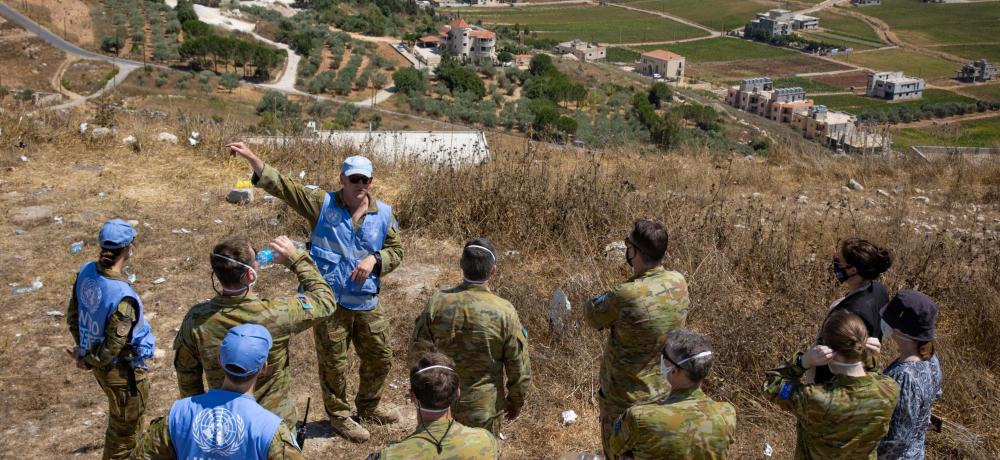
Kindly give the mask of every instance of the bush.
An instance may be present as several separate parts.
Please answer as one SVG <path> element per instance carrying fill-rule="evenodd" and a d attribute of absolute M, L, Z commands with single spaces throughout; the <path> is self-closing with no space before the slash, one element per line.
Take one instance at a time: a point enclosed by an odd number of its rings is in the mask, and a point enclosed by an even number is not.
<path fill-rule="evenodd" d="M 486 92 L 485 85 L 476 72 L 458 63 L 454 60 L 447 60 L 437 68 L 436 73 L 438 79 L 444 83 L 452 94 L 459 93 L 469 93 L 474 95 L 479 99 L 485 96 Z"/>
<path fill-rule="evenodd" d="M 231 72 L 223 73 L 220 79 L 220 85 L 222 86 L 231 92 L 234 89 L 239 86 L 240 81 L 240 77 L 236 74 Z"/>
<path fill-rule="evenodd" d="M 101 49 L 106 52 L 113 53 L 117 53 L 124 45 L 124 41 L 122 37 L 116 34 L 117 35 L 107 36 L 102 39 L 101 45 Z"/>
<path fill-rule="evenodd" d="M 410 95 L 415 93 L 422 94 L 426 89 L 426 81 L 423 73 L 416 69 L 411 67 L 406 67 L 400 69 L 393 73 L 393 81 L 396 88 L 400 93 Z"/>
<path fill-rule="evenodd" d="M 335 117 L 336 123 L 344 128 L 348 128 L 352 126 L 357 116 L 360 112 L 359 108 L 353 104 L 345 103 L 340 106 L 337 111 Z"/>
<path fill-rule="evenodd" d="M 658 109 L 662 108 L 662 103 L 671 100 L 673 93 L 671 88 L 666 83 L 660 82 L 656 82 L 651 87 L 648 94 L 648 101 Z"/>

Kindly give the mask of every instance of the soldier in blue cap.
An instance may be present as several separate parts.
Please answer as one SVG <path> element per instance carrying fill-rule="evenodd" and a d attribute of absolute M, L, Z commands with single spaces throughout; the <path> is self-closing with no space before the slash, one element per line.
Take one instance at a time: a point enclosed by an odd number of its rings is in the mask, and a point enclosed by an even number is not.
<path fill-rule="evenodd" d="M 161 417 L 153 421 L 135 451 L 135 458 L 147 460 L 186 459 L 243 459 L 276 460 L 304 458 L 291 433 L 280 417 L 259 405 L 253 397 L 257 377 L 267 369 L 267 360 L 273 341 L 268 329 L 258 324 L 242 324 L 229 329 L 219 348 L 219 361 L 226 375 L 221 389 L 213 389 L 200 395 L 179 400 L 174 403 L 167 417 Z"/>
<path fill-rule="evenodd" d="M 106 394 L 109 402 L 109 419 L 103 455 L 103 459 L 125 459 L 135 445 L 137 435 L 141 430 L 149 386 L 146 361 L 152 357 L 155 349 L 155 338 L 148 323 L 144 317 L 142 301 L 123 274 L 128 260 L 132 254 L 136 230 L 122 219 L 113 219 L 104 224 L 99 234 L 100 259 L 85 264 L 77 276 L 67 311 L 67 324 L 76 344 L 75 348 L 66 350 L 79 369 L 91 371 Z"/>
<path fill-rule="evenodd" d="M 309 221 L 312 231 L 310 252 L 324 278 L 334 291 L 338 307 L 334 315 L 314 328 L 314 333 L 324 405 L 334 431 L 354 442 L 365 442 L 370 436 L 367 429 L 353 420 L 346 393 L 348 352 L 351 342 L 355 346 L 360 362 L 359 372 L 361 381 L 355 401 L 360 420 L 384 424 L 398 421 L 398 413 L 378 407 L 391 365 L 392 351 L 390 340 L 389 319 L 379 301 L 381 278 L 399 266 L 403 257 L 403 248 L 391 207 L 369 194 L 373 178 L 372 163 L 363 156 L 347 157 L 341 167 L 340 181 L 342 188 L 336 193 L 310 187 L 281 174 L 258 158 L 243 142 L 228 145 L 231 154 L 245 159 L 253 169 L 253 183 L 286 203 Z"/>

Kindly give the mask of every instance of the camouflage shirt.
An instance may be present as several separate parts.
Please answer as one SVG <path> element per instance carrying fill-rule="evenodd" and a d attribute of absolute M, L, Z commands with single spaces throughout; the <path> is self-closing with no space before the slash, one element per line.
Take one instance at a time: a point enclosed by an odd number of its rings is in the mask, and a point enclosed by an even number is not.
<path fill-rule="evenodd" d="M 506 401 L 515 407 L 522 407 L 532 375 L 527 348 L 527 333 L 520 323 L 517 312 L 509 302 L 493 294 L 483 285 L 464 283 L 456 287 L 438 292 L 429 301 L 425 309 L 417 318 L 409 353 L 410 362 L 416 362 L 422 352 L 437 351 L 452 357 L 458 365 L 463 400 L 477 392 L 491 392 L 498 395 L 497 401 Z M 506 374 L 506 385 L 502 384 Z"/>
<path fill-rule="evenodd" d="M 116 357 L 126 358 L 130 355 L 126 346 L 129 342 L 130 334 L 137 320 L 137 306 L 131 298 L 125 298 L 117 306 L 116 310 L 111 314 L 106 323 L 104 333 L 105 340 L 89 349 L 84 351 L 83 361 L 92 368 L 101 369 L 109 368 Z M 73 293 L 67 307 L 66 321 L 70 332 L 74 339 L 76 346 L 80 345 L 79 320 L 79 311 L 74 282 Z M 127 278 L 116 272 L 104 268 L 98 263 L 97 268 L 99 275 L 109 279 L 127 282 Z M 122 359 L 118 361 L 117 367 L 126 370 L 130 368 L 128 359 Z M 137 379 L 145 378 L 146 372 L 135 372 Z"/>
<path fill-rule="evenodd" d="M 731 404 L 715 402 L 704 394 L 700 388 L 676 391 L 658 401 L 634 406 L 626 411 L 615 424 L 610 441 L 611 456 L 630 454 L 636 459 L 727 459 L 729 446 L 733 443 L 736 424 L 736 410 Z"/>
<path fill-rule="evenodd" d="M 139 460 L 176 460 L 177 456 L 169 432 L 169 417 L 159 417 L 153 421 L 136 445 L 132 458 Z M 301 460 L 305 458 L 296 444 L 293 435 L 286 424 L 280 424 L 271 441 L 267 455 L 267 460 Z"/>
<path fill-rule="evenodd" d="M 229 329 L 239 324 L 252 323 L 265 326 L 273 336 L 273 344 L 268 357 L 268 370 L 257 379 L 254 397 L 263 407 L 283 418 L 286 423 L 294 423 L 297 419 L 296 410 L 290 394 L 291 379 L 288 368 L 289 360 L 289 343 L 292 336 L 309 328 L 319 321 L 335 313 L 335 303 L 332 290 L 322 277 L 309 255 L 300 249 L 288 262 L 305 292 L 290 298 L 260 299 L 255 295 L 218 296 L 209 301 L 193 306 L 186 315 L 174 341 L 175 356 L 174 365 L 182 398 L 205 393 L 202 375 L 207 377 L 209 388 L 221 388 L 224 378 L 224 373 L 219 363 L 219 346 Z"/>
<path fill-rule="evenodd" d="M 253 183 L 286 203 L 299 214 L 307 220 L 311 230 L 317 224 L 323 208 L 324 199 L 328 192 L 319 188 L 310 190 L 302 183 L 281 174 L 274 168 L 266 164 L 261 175 L 252 177 Z M 399 266 L 404 256 L 404 250 L 394 216 L 390 226 L 383 243 L 383 247 L 378 253 L 381 263 L 375 267 L 375 273 L 379 276 L 385 276 Z M 369 194 L 368 198 L 369 204 L 367 214 L 372 214 L 378 211 L 376 199 Z M 333 201 L 334 205 L 343 208 L 348 208 L 338 190 Z M 365 217 L 363 216 L 354 223 L 355 229 L 359 229 L 363 223 Z"/>
<path fill-rule="evenodd" d="M 669 390 L 659 370 L 657 356 L 665 344 L 667 335 L 670 331 L 685 325 L 690 300 L 685 279 L 680 273 L 656 267 L 630 279 L 612 290 L 595 298 L 585 309 L 585 318 L 588 324 L 597 329 L 611 328 L 600 371 L 600 383 L 604 407 L 620 413 L 638 401 L 646 400 Z"/>
<path fill-rule="evenodd" d="M 830 382 L 823 384 L 802 384 L 801 379 L 806 370 L 796 364 L 797 356 L 781 367 L 767 371 L 763 390 L 767 398 L 783 409 L 795 415 L 797 419 L 797 438 L 796 459 L 875 459 L 878 442 L 886 435 L 893 412 L 899 397 L 899 386 L 891 378 L 875 373 L 869 373 L 863 377 L 852 377 L 836 374 Z"/>
<path fill-rule="evenodd" d="M 499 446 L 493 435 L 484 429 L 467 427 L 456 421 L 441 419 L 424 426 L 418 426 L 415 432 L 400 441 L 391 444 L 379 452 L 369 455 L 367 460 L 495 460 L 499 457 Z"/>

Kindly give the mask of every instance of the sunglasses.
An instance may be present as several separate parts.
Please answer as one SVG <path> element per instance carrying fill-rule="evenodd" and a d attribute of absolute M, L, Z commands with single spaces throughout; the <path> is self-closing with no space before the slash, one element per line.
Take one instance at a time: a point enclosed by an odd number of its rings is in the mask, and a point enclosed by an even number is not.
<path fill-rule="evenodd" d="M 358 174 L 356 175 L 352 175 L 348 177 L 349 182 L 353 184 L 357 184 L 359 183 L 367 185 L 371 182 L 372 178 Z"/>

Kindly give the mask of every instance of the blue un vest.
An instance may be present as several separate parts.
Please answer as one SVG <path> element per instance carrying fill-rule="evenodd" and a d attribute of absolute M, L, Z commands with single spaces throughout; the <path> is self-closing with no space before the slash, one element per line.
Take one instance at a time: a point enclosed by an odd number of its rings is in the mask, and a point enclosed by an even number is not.
<path fill-rule="evenodd" d="M 178 459 L 255 459 L 266 460 L 273 437 L 278 430 L 281 418 L 265 409 L 248 395 L 224 390 L 211 390 L 206 393 L 176 401 L 170 411 L 168 421 L 169 434 Z"/>
<path fill-rule="evenodd" d="M 380 279 L 374 271 L 363 283 L 355 283 L 350 276 L 351 272 L 364 258 L 381 250 L 391 223 L 391 207 L 383 202 L 376 200 L 377 214 L 367 214 L 359 230 L 355 231 L 349 210 L 334 205 L 335 193 L 328 193 L 324 199 L 323 207 L 311 237 L 311 248 L 310 253 L 324 277 L 335 293 L 338 305 L 351 310 L 373 310 L 378 304 L 378 295 L 380 287 Z"/>
<path fill-rule="evenodd" d="M 116 310 L 123 299 L 130 298 L 134 300 L 138 307 L 136 324 L 133 328 L 130 340 L 133 356 L 130 364 L 134 368 L 146 368 L 145 361 L 153 356 L 155 349 L 155 338 L 148 323 L 144 317 L 141 299 L 129 283 L 104 277 L 99 273 L 95 262 L 90 262 L 82 267 L 75 286 L 75 291 L 79 316 L 80 347 L 87 352 L 105 340 L 105 329 L 108 319 Z"/>

